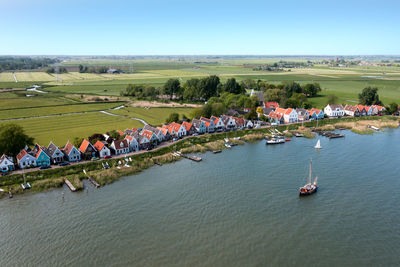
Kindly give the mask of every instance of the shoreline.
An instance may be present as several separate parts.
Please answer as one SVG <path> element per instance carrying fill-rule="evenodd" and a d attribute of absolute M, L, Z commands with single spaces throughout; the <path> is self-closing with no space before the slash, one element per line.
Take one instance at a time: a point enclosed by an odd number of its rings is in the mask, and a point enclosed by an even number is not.
<path fill-rule="evenodd" d="M 151 151 L 143 151 L 139 153 L 123 155 L 117 158 L 105 159 L 97 161 L 79 163 L 68 166 L 55 168 L 47 170 L 34 170 L 30 172 L 25 172 L 26 181 L 32 185 L 32 189 L 24 190 L 20 187 L 23 182 L 23 172 L 8 175 L 0 177 L 0 186 L 4 191 L 0 193 L 0 199 L 8 195 L 8 187 L 12 188 L 11 192 L 15 195 L 27 193 L 34 193 L 46 191 L 62 187 L 65 183 L 66 178 L 78 191 L 85 189 L 82 180 L 87 178 L 83 173 L 83 169 L 96 181 L 102 186 L 112 183 L 123 177 L 139 173 L 155 165 L 160 165 L 174 162 L 183 159 L 170 154 L 174 151 L 180 151 L 185 154 L 192 153 L 203 153 L 209 151 L 226 149 L 223 139 L 228 137 L 231 143 L 242 145 L 248 142 L 256 142 L 261 140 L 270 133 L 269 129 L 274 128 L 282 132 L 288 137 L 293 136 L 293 131 L 298 132 L 305 133 L 305 138 L 314 138 L 315 134 L 310 130 L 316 127 L 317 121 L 280 125 L 273 127 L 272 126 L 256 129 L 238 130 L 230 132 L 215 133 L 192 137 L 186 137 L 174 143 L 168 143 Z M 359 134 L 371 134 L 370 129 L 366 128 L 366 132 L 361 131 L 359 127 L 375 123 L 381 127 L 378 128 L 398 128 L 399 124 L 400 118 L 385 116 L 380 117 L 365 117 L 333 119 L 326 119 L 318 121 L 318 129 L 327 130 L 333 130 L 336 128 L 345 128 Z M 124 161 L 125 157 L 133 159 L 129 163 L 130 167 L 125 167 L 124 164 L 118 165 L 118 161 Z M 102 163 L 109 163 L 110 169 L 104 169 Z M 234 140 L 233 137 L 240 137 L 240 140 Z"/>

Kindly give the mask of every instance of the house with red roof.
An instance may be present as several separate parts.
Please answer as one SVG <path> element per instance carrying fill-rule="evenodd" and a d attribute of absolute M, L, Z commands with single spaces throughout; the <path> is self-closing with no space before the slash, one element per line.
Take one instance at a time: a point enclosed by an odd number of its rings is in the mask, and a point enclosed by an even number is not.
<path fill-rule="evenodd" d="M 225 128 L 225 124 L 224 126 L 223 120 L 215 116 L 211 116 L 210 120 L 211 119 L 214 122 L 215 128 L 216 131 L 219 132 L 223 131 Z"/>
<path fill-rule="evenodd" d="M 277 108 L 274 112 L 283 116 L 285 124 L 286 123 L 293 123 L 298 122 L 298 115 L 295 109 L 291 108 L 285 109 L 281 108 Z"/>
<path fill-rule="evenodd" d="M 94 146 L 98 152 L 100 158 L 103 158 L 107 156 L 111 156 L 111 152 L 109 148 L 108 148 L 106 143 L 98 140 L 94 145 Z"/>
<path fill-rule="evenodd" d="M 377 115 L 384 114 L 382 113 L 386 110 L 385 107 L 378 105 L 374 105 L 370 106 L 374 108 L 373 109 L 372 115 Z"/>
<path fill-rule="evenodd" d="M 215 125 L 213 121 L 213 120 L 203 117 L 201 117 L 200 120 L 203 121 L 207 129 L 208 134 L 209 133 L 211 133 L 215 132 Z"/>
<path fill-rule="evenodd" d="M 50 165 L 50 157 L 46 152 L 45 148 L 37 144 L 36 146 L 38 147 L 37 151 L 35 155 L 36 159 L 36 166 L 42 167 L 46 167 Z"/>
<path fill-rule="evenodd" d="M 284 124 L 284 118 L 282 114 L 281 113 L 271 112 L 270 111 L 268 118 L 269 116 L 269 119 L 271 123 L 280 124 Z"/>
<path fill-rule="evenodd" d="M 164 141 L 170 140 L 171 138 L 171 136 L 169 132 L 167 127 L 163 128 L 165 127 L 158 127 L 156 128 L 162 132 L 164 137 Z"/>
<path fill-rule="evenodd" d="M 310 109 L 312 110 L 309 110 L 310 118 L 310 120 L 321 119 L 325 118 L 324 117 L 324 112 L 322 110 L 314 108 Z"/>
<path fill-rule="evenodd" d="M 135 137 L 130 135 L 127 135 L 125 138 L 125 140 L 127 140 L 129 147 L 131 152 L 135 152 L 139 150 L 139 145 Z"/>
<path fill-rule="evenodd" d="M 193 125 L 191 125 L 193 124 L 186 121 L 185 120 L 182 124 L 182 125 L 185 129 L 186 130 L 186 134 L 189 136 L 194 134 L 195 132 L 196 134 L 196 131 Z"/>
<path fill-rule="evenodd" d="M 241 129 L 243 129 L 245 126 L 245 122 L 244 118 L 232 117 L 232 118 L 235 122 L 236 128 Z"/>
<path fill-rule="evenodd" d="M 81 157 L 86 160 L 90 160 L 95 157 L 96 157 L 97 151 L 96 149 L 88 140 L 84 139 L 81 144 L 79 149 L 81 153 Z"/>
<path fill-rule="evenodd" d="M 229 131 L 232 130 L 234 130 L 236 128 L 236 124 L 234 119 L 230 116 L 222 115 L 220 118 L 225 126 L 225 129 Z"/>
<path fill-rule="evenodd" d="M 356 107 L 359 111 L 360 116 L 367 116 L 367 112 L 365 106 L 363 105 L 356 105 Z"/>
<path fill-rule="evenodd" d="M 356 117 L 360 116 L 360 112 L 356 106 L 348 105 L 346 105 L 344 109 L 346 115 L 349 116 Z"/>
<path fill-rule="evenodd" d="M 373 111 L 373 108 L 370 106 L 364 106 L 365 110 L 366 110 L 366 114 L 367 116 L 371 116 Z"/>
<path fill-rule="evenodd" d="M 20 151 L 16 158 L 17 158 L 17 162 L 20 168 L 23 169 L 31 167 L 36 167 L 36 157 L 28 153 L 26 149 L 24 149 Z"/>
<path fill-rule="evenodd" d="M 79 150 L 71 143 L 68 141 L 64 148 L 63 147 L 62 151 L 64 154 L 66 159 L 70 162 L 77 162 L 81 160 L 81 154 Z"/>
<path fill-rule="evenodd" d="M 13 171 L 15 168 L 12 158 L 7 156 L 4 153 L 0 158 L 0 172 L 5 173 L 11 171 Z"/>
<path fill-rule="evenodd" d="M 154 132 L 153 132 L 149 130 L 145 130 L 143 129 L 140 133 L 141 136 L 145 136 L 149 141 L 152 145 L 157 145 L 159 140 L 158 139 Z"/>
<path fill-rule="evenodd" d="M 146 124 L 143 129 L 146 130 L 153 132 L 153 133 L 157 138 L 158 143 L 159 143 L 163 142 L 165 137 L 164 136 L 163 132 L 158 129 L 147 124 Z"/>
<path fill-rule="evenodd" d="M 111 147 L 114 151 L 115 155 L 117 155 L 129 153 L 129 147 L 128 143 L 125 139 L 123 140 L 114 140 L 111 145 Z"/>
<path fill-rule="evenodd" d="M 173 122 L 167 126 L 168 131 L 169 131 L 171 136 L 174 136 L 180 138 L 187 135 L 185 127 L 184 128 L 181 124 Z"/>
<path fill-rule="evenodd" d="M 265 105 L 264 103 L 265 108 L 268 108 L 275 109 L 279 108 L 279 103 L 275 102 L 265 102 Z"/>

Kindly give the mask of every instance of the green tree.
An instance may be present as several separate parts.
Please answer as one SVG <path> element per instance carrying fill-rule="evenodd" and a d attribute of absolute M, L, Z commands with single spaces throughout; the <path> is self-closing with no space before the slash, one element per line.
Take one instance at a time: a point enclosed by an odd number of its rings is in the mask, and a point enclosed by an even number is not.
<path fill-rule="evenodd" d="M 337 104 L 338 100 L 338 97 L 336 95 L 330 94 L 328 96 L 327 94 L 327 99 L 326 104 Z"/>
<path fill-rule="evenodd" d="M 386 110 L 387 114 L 393 114 L 397 111 L 399 106 L 397 105 L 399 104 L 392 102 L 394 103 L 391 103 L 388 107 L 387 105 Z"/>
<path fill-rule="evenodd" d="M 171 78 L 165 83 L 164 88 L 164 93 L 170 96 L 170 99 L 172 99 L 175 94 L 177 97 L 182 95 L 182 88 L 181 88 L 179 80 L 174 78 Z"/>
<path fill-rule="evenodd" d="M 303 90 L 299 83 L 297 83 L 293 81 L 287 81 L 282 84 L 286 94 L 286 97 L 289 98 L 295 93 L 302 93 Z"/>
<path fill-rule="evenodd" d="M 371 86 L 364 88 L 361 94 L 359 94 L 359 101 L 361 105 L 373 105 L 373 104 L 377 105 L 381 104 L 380 100 L 379 99 L 379 95 L 377 94 L 378 90 L 378 88 L 376 87 L 369 87 Z"/>
<path fill-rule="evenodd" d="M 30 146 L 34 144 L 34 139 L 26 134 L 25 135 L 24 129 L 20 126 L 16 124 L 7 124 L 5 125 L 1 125 L 0 130 L 0 154 L 5 154 L 14 157 L 27 145 Z"/>
<path fill-rule="evenodd" d="M 217 116 L 217 117 L 223 115 L 226 111 L 226 106 L 222 103 L 215 103 L 213 104 L 212 105 L 212 115 Z"/>
<path fill-rule="evenodd" d="M 200 98 L 200 91 L 199 87 L 200 81 L 199 79 L 194 78 L 186 81 L 183 86 L 183 98 L 186 100 L 192 101 L 197 100 Z"/>
<path fill-rule="evenodd" d="M 269 89 L 271 90 L 267 90 L 264 96 L 265 101 L 268 102 L 276 102 L 281 103 L 281 102 L 285 97 L 285 92 L 281 89 Z"/>
<path fill-rule="evenodd" d="M 171 113 L 166 120 L 166 123 L 179 122 L 179 114 L 177 113 Z"/>
<path fill-rule="evenodd" d="M 243 88 L 237 83 L 235 78 L 231 78 L 227 80 L 223 87 L 223 89 L 226 93 L 227 92 L 234 94 L 240 94 L 245 93 L 245 89 Z"/>
<path fill-rule="evenodd" d="M 200 80 L 199 88 L 200 90 L 200 96 L 205 99 L 203 100 L 208 100 L 209 98 L 217 95 L 217 92 L 220 81 L 219 77 L 215 75 L 213 75 L 208 77 L 207 77 Z"/>
<path fill-rule="evenodd" d="M 55 68 L 53 67 L 51 67 L 47 69 L 46 72 L 46 73 L 51 74 L 55 73 Z"/>
<path fill-rule="evenodd" d="M 303 94 L 299 93 L 293 93 L 293 95 L 288 99 L 286 103 L 286 107 L 297 108 L 298 108 L 302 107 L 304 102 L 306 101 L 306 97 Z"/>
<path fill-rule="evenodd" d="M 85 138 L 79 137 L 75 137 L 73 141 L 73 145 L 77 148 L 79 149 L 80 146 L 84 139 Z"/>
<path fill-rule="evenodd" d="M 315 97 L 321 90 L 321 88 L 319 84 L 317 83 L 310 83 L 303 86 L 303 90 L 304 94 L 305 94 L 310 97 Z"/>

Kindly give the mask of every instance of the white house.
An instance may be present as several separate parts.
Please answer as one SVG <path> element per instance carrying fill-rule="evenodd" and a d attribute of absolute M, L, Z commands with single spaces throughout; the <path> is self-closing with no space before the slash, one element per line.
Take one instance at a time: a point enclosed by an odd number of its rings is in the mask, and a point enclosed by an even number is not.
<path fill-rule="evenodd" d="M 234 129 L 236 128 L 236 124 L 234 119 L 232 117 L 223 115 L 220 119 L 222 120 L 224 125 L 225 125 L 225 129 L 231 130 L 229 129 Z"/>
<path fill-rule="evenodd" d="M 226 128 L 225 127 L 225 126 L 222 119 L 221 119 L 217 117 L 213 116 L 212 115 L 211 120 L 214 122 L 216 131 L 221 131 Z"/>
<path fill-rule="evenodd" d="M 18 164 L 21 169 L 28 168 L 32 166 L 36 167 L 36 157 L 35 157 L 30 154 L 24 149 L 17 155 L 17 160 Z"/>
<path fill-rule="evenodd" d="M 66 145 L 62 150 L 66 158 L 69 162 L 77 162 L 81 160 L 81 154 L 79 150 L 71 143 L 68 141 Z"/>
<path fill-rule="evenodd" d="M 94 145 L 94 146 L 97 150 L 99 154 L 99 157 L 102 158 L 106 157 L 107 156 L 111 156 L 111 152 L 109 148 L 106 145 L 106 144 L 100 141 L 97 141 Z"/>
<path fill-rule="evenodd" d="M 0 172 L 7 172 L 11 171 L 15 169 L 13 161 L 11 157 L 7 157 L 7 156 L 3 154 L 0 158 Z"/>
<path fill-rule="evenodd" d="M 286 109 L 281 108 L 277 108 L 275 111 L 275 113 L 280 114 L 282 115 L 285 123 L 293 123 L 298 122 L 298 115 L 295 109 L 290 108 Z"/>
<path fill-rule="evenodd" d="M 124 154 L 129 153 L 129 146 L 127 141 L 125 140 L 114 140 L 111 145 L 111 146 L 114 150 L 116 155 Z"/>
<path fill-rule="evenodd" d="M 125 138 L 125 140 L 127 140 L 130 150 L 130 151 L 135 152 L 139 150 L 139 145 L 135 137 L 133 136 L 127 135 Z"/>
<path fill-rule="evenodd" d="M 341 104 L 328 104 L 324 109 L 324 113 L 329 117 L 343 117 L 345 114 L 345 110 Z"/>
<path fill-rule="evenodd" d="M 249 129 L 253 128 L 254 126 L 253 122 L 250 120 L 245 120 L 245 127 Z"/>

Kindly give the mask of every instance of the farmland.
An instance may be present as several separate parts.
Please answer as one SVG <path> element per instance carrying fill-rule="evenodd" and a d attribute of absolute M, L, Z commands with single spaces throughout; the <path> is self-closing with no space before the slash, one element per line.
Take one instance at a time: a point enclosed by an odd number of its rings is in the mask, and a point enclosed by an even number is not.
<path fill-rule="evenodd" d="M 133 118 L 138 118 L 142 119 L 148 123 L 152 125 L 162 125 L 166 120 L 171 113 L 177 113 L 181 116 L 184 115 L 188 118 L 193 108 L 169 108 L 165 107 L 157 108 L 150 108 L 150 109 L 139 107 L 128 107 L 117 110 L 110 111 L 110 113 L 121 115 Z"/>
<path fill-rule="evenodd" d="M 111 130 L 118 129 L 124 130 L 125 129 L 135 127 L 141 127 L 144 125 L 138 121 L 126 118 L 122 118 L 108 115 L 98 112 L 92 112 L 92 113 L 73 115 L 67 115 L 43 118 L 25 119 L 13 121 L 12 122 L 21 125 L 29 135 L 35 138 L 35 141 L 43 145 L 47 145 L 51 141 L 58 145 L 63 146 L 68 140 L 72 140 L 76 137 L 86 137 L 95 133 L 104 133 Z M 0 124 L 6 124 L 11 122 L 0 122 Z"/>
<path fill-rule="evenodd" d="M 396 66 L 389 67 L 373 64 L 366 66 L 335 67 L 319 64 L 299 68 L 283 69 L 276 71 L 253 70 L 252 66 L 275 63 L 280 60 L 289 60 L 293 62 L 305 62 L 311 58 L 296 57 L 280 58 L 276 57 L 270 58 L 243 57 L 233 58 L 189 58 L 160 57 L 158 58 L 118 59 L 96 59 L 74 58 L 65 60 L 61 65 L 70 69 L 68 73 L 58 74 L 49 74 L 43 71 L 21 71 L 0 73 L 0 120 L 17 119 L 15 122 L 23 126 L 28 133 L 44 144 L 51 139 L 61 145 L 68 139 L 114 129 L 124 129 L 128 127 L 142 127 L 141 123 L 129 118 L 140 118 L 153 125 L 161 125 L 173 111 L 182 115 L 189 116 L 192 108 L 153 107 L 149 108 L 132 106 L 129 98 L 120 96 L 120 92 L 126 88 L 128 84 L 148 84 L 160 88 L 169 78 L 178 78 L 182 84 L 188 79 L 205 77 L 209 75 L 218 75 L 223 82 L 232 77 L 239 81 L 247 79 L 262 80 L 277 84 L 286 81 L 295 81 L 301 84 L 316 82 L 320 83 L 322 90 L 317 97 L 310 98 L 309 102 L 316 107 L 322 108 L 326 103 L 328 95 L 332 94 L 338 96 L 338 102 L 344 104 L 353 104 L 358 101 L 358 95 L 365 86 L 378 86 L 380 99 L 386 104 L 393 102 L 400 103 L 400 67 Z M 126 73 L 118 74 L 78 73 L 78 64 L 89 66 L 104 66 L 124 69 Z M 115 110 L 108 110 L 119 105 L 118 103 L 107 103 L 107 100 L 128 102 L 126 108 Z M 32 86 L 37 83 L 45 93 L 21 91 Z M 38 116 L 52 116 L 70 113 L 83 113 L 44 118 L 27 118 Z M 100 113 L 99 110 L 106 110 L 118 116 L 113 116 Z M 88 103 L 104 99 L 105 103 Z M 14 81 L 14 74 L 18 81 Z"/>

